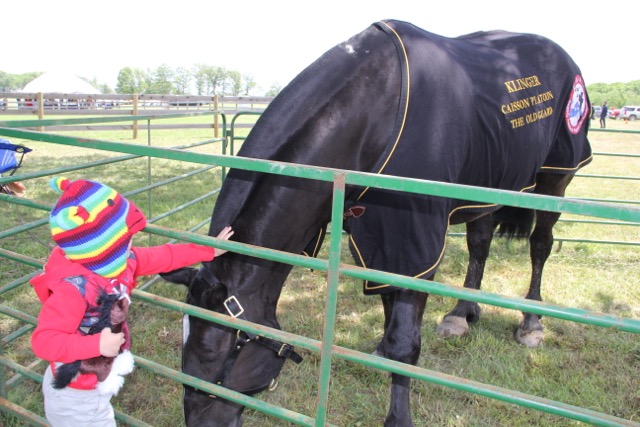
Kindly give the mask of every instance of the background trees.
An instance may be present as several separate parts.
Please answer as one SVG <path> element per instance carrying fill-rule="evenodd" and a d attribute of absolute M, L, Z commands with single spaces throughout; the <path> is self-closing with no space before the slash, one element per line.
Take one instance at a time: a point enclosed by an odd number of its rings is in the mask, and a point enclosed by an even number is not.
<path fill-rule="evenodd" d="M 640 105 L 640 80 L 635 80 L 628 83 L 614 83 L 610 84 L 602 83 L 597 83 L 587 86 L 587 89 L 592 105 L 600 105 L 605 101 L 607 101 L 609 108 L 619 108 L 628 105 Z"/>
<path fill-rule="evenodd" d="M 32 72 L 20 74 L 10 74 L 0 70 L 0 91 L 10 92 L 15 91 L 22 89 L 25 85 L 43 73 L 39 72 Z"/>
<path fill-rule="evenodd" d="M 229 70 L 224 67 L 198 64 L 190 68 L 182 67 L 172 68 L 165 63 L 156 68 L 145 70 L 133 67 L 124 67 L 119 71 L 116 82 L 115 93 L 122 94 L 162 94 L 185 95 L 209 95 L 246 96 L 250 95 L 263 96 L 265 92 L 254 79 L 252 75 L 244 74 L 235 70 Z M 20 74 L 10 74 L 0 70 L 0 92 L 12 92 L 21 90 L 26 84 L 42 74 L 42 72 L 32 72 Z M 103 94 L 114 93 L 114 89 L 104 83 L 84 78 Z"/>
<path fill-rule="evenodd" d="M 148 74 L 142 70 L 137 68 L 126 67 L 121 69 L 117 78 L 116 93 L 126 94 L 141 93 L 147 93 L 149 79 L 145 76 Z"/>
<path fill-rule="evenodd" d="M 215 66 L 204 64 L 197 64 L 190 68 L 184 67 L 172 68 L 164 64 L 154 69 L 143 70 L 135 67 L 124 67 L 118 73 L 115 93 L 121 94 L 166 94 L 181 95 L 274 96 L 278 94 L 283 86 L 278 83 L 274 83 L 268 88 L 262 88 L 255 80 L 251 74 L 244 74 L 236 70 L 229 70 L 222 66 Z M 627 105 L 640 105 L 640 80 L 636 80 L 626 83 L 596 83 L 586 86 L 592 105 L 600 105 L 606 100 L 610 108 L 617 108 Z M 10 74 L 0 70 L 0 91 L 5 92 L 18 91 L 35 78 L 39 76 L 42 72 L 32 72 L 20 74 Z M 113 89 L 107 84 L 92 80 L 85 79 L 104 94 L 114 93 Z"/>
<path fill-rule="evenodd" d="M 174 69 L 164 64 L 155 69 L 145 71 L 137 68 L 125 67 L 119 72 L 116 93 L 136 93 L 190 95 L 225 95 L 229 96 L 258 95 L 260 88 L 250 75 L 244 75 L 235 70 L 229 70 L 221 66 L 213 66 L 205 64 L 196 64 L 193 68 L 178 67 Z"/>

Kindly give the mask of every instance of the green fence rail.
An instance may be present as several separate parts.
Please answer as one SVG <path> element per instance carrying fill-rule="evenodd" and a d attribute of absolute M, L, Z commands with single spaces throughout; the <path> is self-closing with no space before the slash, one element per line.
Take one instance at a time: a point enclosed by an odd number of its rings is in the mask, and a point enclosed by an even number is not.
<path fill-rule="evenodd" d="M 374 368 L 402 374 L 414 378 L 599 426 L 640 426 L 633 421 L 558 402 L 403 364 L 335 345 L 334 340 L 339 278 L 344 276 L 373 281 L 444 296 L 463 299 L 632 333 L 640 334 L 640 320 L 593 313 L 585 310 L 473 290 L 347 265 L 340 262 L 342 251 L 342 223 L 345 187 L 349 185 L 372 187 L 481 202 L 584 215 L 610 220 L 640 223 L 640 208 L 613 205 L 599 202 L 559 198 L 443 183 L 254 159 L 188 152 L 183 150 L 75 138 L 5 127 L 0 129 L 0 135 L 64 145 L 90 148 L 128 154 L 120 159 L 142 156 L 175 160 L 206 165 L 202 170 L 212 167 L 237 168 L 333 183 L 334 191 L 328 260 L 323 260 L 247 245 L 240 242 L 224 241 L 192 232 L 179 231 L 151 224 L 144 229 L 147 233 L 221 248 L 252 256 L 327 272 L 327 294 L 324 323 L 323 340 L 319 341 L 235 319 L 136 289 L 133 294 L 136 299 L 227 326 L 264 335 L 320 354 L 320 366 L 317 410 L 314 418 L 287 410 L 203 381 L 138 357 L 135 364 L 157 374 L 299 425 L 312 426 L 325 426 L 332 356 Z M 18 406 L 6 400 L 5 380 L 0 376 L 0 409 L 35 425 L 44 425 L 40 415 L 25 412 Z M 4 305 L 0 305 L 0 313 L 25 322 L 25 327 L 12 336 L 2 338 L 7 343 L 17 335 L 27 333 L 35 323 L 34 318 Z M 42 382 L 41 375 L 2 356 L 0 346 L 0 364 L 33 381 Z M 0 257 L 39 268 L 42 262 L 0 247 Z M 51 206 L 41 202 L 0 195 L 0 202 L 14 203 L 42 210 L 50 210 Z M 1 232 L 0 238 L 41 225 L 38 221 Z M 0 287 L 0 295 L 28 282 L 28 276 Z M 140 421 L 119 413 L 118 419 L 130 425 L 145 425 Z M 0 177 L 0 184 L 31 176 Z"/>

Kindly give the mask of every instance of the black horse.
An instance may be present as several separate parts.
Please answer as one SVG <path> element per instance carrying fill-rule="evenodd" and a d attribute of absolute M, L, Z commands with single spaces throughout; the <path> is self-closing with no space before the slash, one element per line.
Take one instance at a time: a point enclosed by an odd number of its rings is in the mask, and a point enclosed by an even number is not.
<path fill-rule="evenodd" d="M 324 54 L 293 80 L 267 108 L 238 152 L 241 156 L 511 190 L 562 196 L 575 171 L 592 159 L 587 135 L 589 103 L 579 69 L 564 50 L 543 37 L 498 31 L 477 33 L 457 38 L 440 37 L 403 22 L 387 21 L 375 24 Z M 502 223 L 506 233 L 527 234 L 534 216 L 516 214 L 518 209 L 392 191 L 347 187 L 345 226 L 353 255 L 359 266 L 428 279 L 432 278 L 441 259 L 448 225 L 467 222 L 470 262 L 465 286 L 478 289 L 493 232 Z M 330 219 L 331 187 L 329 183 L 235 169 L 228 174 L 215 206 L 209 235 L 214 236 L 226 225 L 233 225 L 237 241 L 297 254 L 317 245 L 319 235 Z M 199 270 L 185 269 L 163 276 L 168 280 L 189 286 L 188 303 L 279 329 L 276 310 L 281 290 L 292 266 L 231 252 Z M 298 360 L 292 349 L 267 340 L 190 317 L 183 353 L 184 372 L 247 394 L 263 390 L 278 375 L 287 356 Z M 365 293 L 381 293 L 384 307 L 384 334 L 375 351 L 381 356 L 416 365 L 421 347 L 420 328 L 428 294 L 365 282 Z M 241 426 L 243 406 L 186 387 L 184 398 L 186 423 L 190 426 Z M 537 211 L 535 228 L 530 237 L 533 272 L 528 298 L 540 300 L 540 275 L 552 244 L 552 228 L 559 214 Z M 409 378 L 393 373 L 387 426 L 410 426 Z M 467 321 L 478 320 L 478 304 L 461 301 L 438 328 L 442 336 L 465 333 Z M 516 336 L 527 345 L 537 345 L 543 329 L 537 315 L 526 314 Z"/>

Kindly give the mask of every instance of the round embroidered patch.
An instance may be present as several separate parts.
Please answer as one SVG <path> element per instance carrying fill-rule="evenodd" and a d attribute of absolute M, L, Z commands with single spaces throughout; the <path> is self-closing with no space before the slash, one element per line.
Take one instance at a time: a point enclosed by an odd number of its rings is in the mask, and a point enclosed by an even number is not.
<path fill-rule="evenodd" d="M 571 94 L 565 113 L 565 119 L 569 129 L 572 134 L 577 134 L 580 130 L 585 120 L 588 116 L 588 107 L 586 99 L 586 89 L 582 78 L 580 75 L 576 75 Z"/>

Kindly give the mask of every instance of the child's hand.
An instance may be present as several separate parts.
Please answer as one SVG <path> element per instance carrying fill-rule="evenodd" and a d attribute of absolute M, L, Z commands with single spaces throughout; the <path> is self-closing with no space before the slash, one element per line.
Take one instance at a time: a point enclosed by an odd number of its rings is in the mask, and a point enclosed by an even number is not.
<path fill-rule="evenodd" d="M 216 237 L 223 240 L 229 240 L 231 236 L 233 236 L 234 232 L 231 227 L 232 226 L 225 226 Z M 227 252 L 228 251 L 223 249 L 217 248 L 215 248 L 215 257 L 221 256 L 223 254 Z"/>
<path fill-rule="evenodd" d="M 112 333 L 110 328 L 106 328 L 101 331 L 100 342 L 100 355 L 107 357 L 114 357 L 118 355 L 120 348 L 125 342 L 124 334 L 123 332 L 117 333 Z"/>

